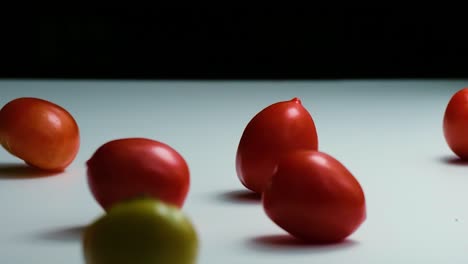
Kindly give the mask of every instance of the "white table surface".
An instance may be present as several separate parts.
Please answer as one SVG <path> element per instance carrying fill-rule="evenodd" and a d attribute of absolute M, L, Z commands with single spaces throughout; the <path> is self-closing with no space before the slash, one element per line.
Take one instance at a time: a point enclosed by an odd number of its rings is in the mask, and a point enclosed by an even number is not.
<path fill-rule="evenodd" d="M 22 165 L 21 161 L 0 150 L 0 264 L 83 264 L 80 229 L 103 213 L 89 192 L 86 180 L 84 163 L 100 145 L 110 140 L 127 137 L 146 137 L 165 142 L 179 151 L 185 158 L 191 169 L 191 188 L 184 210 L 192 219 L 200 236 L 201 243 L 199 264 L 350 263 L 468 263 L 468 163 L 457 162 L 445 142 L 442 131 L 442 119 L 445 108 L 451 95 L 468 84 L 468 80 L 452 80 L 256 81 L 91 81 L 1 80 L 0 85 L 0 105 L 18 97 L 38 97 L 55 102 L 69 110 L 80 125 L 82 144 L 77 158 L 63 174 L 39 178 Z M 267 218 L 259 202 L 249 199 L 236 175 L 234 162 L 238 142 L 245 126 L 258 111 L 275 102 L 290 99 L 297 96 L 313 116 L 318 130 L 320 149 L 338 158 L 359 180 L 366 194 L 368 215 L 366 222 L 345 243 L 326 246 L 299 245 L 289 240 L 285 233 Z"/>

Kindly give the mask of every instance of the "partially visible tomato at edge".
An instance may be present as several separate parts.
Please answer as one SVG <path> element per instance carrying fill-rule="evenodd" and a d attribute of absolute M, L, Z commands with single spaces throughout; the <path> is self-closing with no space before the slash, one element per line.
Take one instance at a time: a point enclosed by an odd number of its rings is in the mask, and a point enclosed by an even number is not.
<path fill-rule="evenodd" d="M 262 200 L 264 209 L 269 218 L 280 227 L 295 237 L 308 242 L 319 243 L 331 243 L 340 242 L 353 233 L 366 220 L 366 206 L 364 193 L 359 182 L 354 177 L 339 161 L 326 153 L 315 151 L 296 151 L 287 154 L 281 158 L 276 172 L 273 176 L 263 195 Z"/>
<path fill-rule="evenodd" d="M 311 115 L 302 104 L 300 98 L 293 98 L 293 100 L 277 102 L 265 108 L 252 118 L 245 128 L 239 143 L 236 156 L 236 169 L 238 177 L 243 185 L 249 189 L 257 193 L 262 193 L 276 166 L 279 156 L 286 152 L 302 149 L 311 150 L 318 150 L 318 138 L 315 124 Z"/>
<path fill-rule="evenodd" d="M 185 160 L 175 149 L 164 143 L 150 139 L 144 138 L 124 138 L 110 141 L 99 147 L 87 163 L 87 171 L 88 183 L 92 193 L 100 205 L 106 210 L 116 203 L 126 200 L 141 197 L 155 198 L 178 207 L 182 207 L 189 190 L 190 181 L 189 168 Z"/>
<path fill-rule="evenodd" d="M 197 262 L 199 247 L 199 240 L 197 232 L 189 217 L 178 208 L 154 199 L 132 199 L 115 204 L 102 216 L 85 229 L 82 240 L 82 246 L 86 264 L 153 264 L 157 263 L 166 264 L 193 264 Z"/>
<path fill-rule="evenodd" d="M 74 160 L 78 152 L 80 143 L 79 127 L 72 115 L 63 108 L 51 102 L 37 98 L 29 98 L 25 97 L 12 100 L 4 106 L 0 111 L 0 141 L 3 147 L 13 155 L 23 160 L 30 165 L 44 170 L 57 171 L 62 171 Z"/>
<path fill-rule="evenodd" d="M 462 159 L 468 160 L 468 88 L 464 88 L 453 95 L 448 104 L 446 108 L 443 120 L 443 126 L 444 136 L 448 145 L 453 152 Z"/>

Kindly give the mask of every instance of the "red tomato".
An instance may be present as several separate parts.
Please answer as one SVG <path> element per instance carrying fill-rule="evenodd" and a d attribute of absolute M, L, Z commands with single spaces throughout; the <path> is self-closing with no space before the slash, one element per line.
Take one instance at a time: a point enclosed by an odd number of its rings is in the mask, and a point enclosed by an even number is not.
<path fill-rule="evenodd" d="M 41 169 L 55 171 L 62 171 L 73 161 L 77 154 L 80 143 L 79 128 L 73 117 L 63 108 L 51 102 L 35 98 L 18 98 L 6 104 L 0 111 L 0 139 L 2 146 L 12 154 L 23 160 L 28 164 Z"/>
<path fill-rule="evenodd" d="M 160 142 L 143 138 L 126 138 L 111 141 L 101 146 L 93 155 L 87 163 L 87 167 L 88 183 L 92 193 L 100 205 L 106 210 L 116 203 L 126 200 L 141 197 L 148 197 L 162 200 L 164 202 L 172 204 L 178 207 L 182 207 L 188 193 L 190 181 L 188 165 L 184 159 L 179 153 L 169 146 Z"/>
<path fill-rule="evenodd" d="M 347 169 L 338 161 L 329 155 L 316 151 L 296 151 L 285 155 L 280 161 L 276 172 L 273 176 L 262 197 L 264 210 L 271 220 L 293 236 L 306 241 L 318 243 L 324 243 L 339 242 L 354 232 L 366 218 L 366 210 L 364 193 L 359 183 Z"/>
<path fill-rule="evenodd" d="M 464 88 L 453 95 L 453 96 L 449 102 L 444 115 L 443 124 L 444 135 L 447 143 L 453 152 L 457 155 L 462 159 L 468 159 L 468 88 Z"/>
<path fill-rule="evenodd" d="M 236 159 L 236 168 L 238 177 L 244 186 L 253 191 L 258 193 L 262 193 L 275 168 L 279 155 L 285 152 L 301 149 L 318 150 L 318 141 L 316 129 L 313 119 L 307 110 L 302 106 L 301 101 L 297 98 L 294 99 L 273 104 L 264 109 L 255 116 L 247 125 L 240 140 L 238 147 Z"/>

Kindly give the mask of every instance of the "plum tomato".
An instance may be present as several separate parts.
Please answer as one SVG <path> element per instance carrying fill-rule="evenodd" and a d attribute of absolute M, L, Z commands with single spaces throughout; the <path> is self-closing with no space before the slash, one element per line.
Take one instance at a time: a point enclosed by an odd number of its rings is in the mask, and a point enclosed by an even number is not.
<path fill-rule="evenodd" d="M 3 147 L 13 155 L 23 160 L 28 164 L 39 169 L 54 171 L 63 171 L 75 158 L 79 150 L 80 142 L 79 128 L 75 120 L 70 113 L 60 106 L 48 101 L 37 98 L 30 98 L 24 97 L 15 99 L 4 105 L 0 112 L 0 141 Z"/>
<path fill-rule="evenodd" d="M 364 193 L 359 183 L 354 177 L 341 163 L 331 156 L 322 152 L 301 150 L 295 152 L 291 152 L 282 157 L 277 168 L 262 197 L 263 207 L 268 217 L 280 227 L 296 238 L 309 242 L 318 243 L 332 243 L 342 241 L 356 230 L 364 221 L 366 217 L 366 209 Z"/>
<path fill-rule="evenodd" d="M 237 174 L 242 184 L 247 188 L 257 193 L 262 193 L 273 172 L 277 162 L 278 157 L 285 152 L 302 149 L 311 150 L 318 150 L 318 139 L 315 124 L 310 114 L 303 106 L 299 98 L 293 98 L 292 100 L 279 102 L 273 104 L 267 107 L 254 116 L 245 128 L 239 143 L 236 156 L 236 168 Z"/>
<path fill-rule="evenodd" d="M 178 152 L 168 145 L 154 140 L 143 138 L 125 138 L 110 141 L 99 147 L 87 162 L 87 173 L 88 183 L 92 193 L 99 204 L 106 210 L 115 203 L 128 199 L 139 197 L 152 197 L 174 205 L 178 207 L 182 207 L 189 190 L 190 181 L 189 168 L 185 160 Z"/>
<path fill-rule="evenodd" d="M 443 130 L 445 139 L 448 145 L 453 152 L 462 159 L 468 160 L 468 88 L 464 88 L 459 91 L 453 95 L 448 104 L 446 108 L 443 120 Z"/>
<path fill-rule="evenodd" d="M 198 252 L 198 239 L 196 231 L 189 218 L 178 208 L 154 199 L 135 199 L 121 202 L 114 205 L 108 212 L 85 229 L 82 242 L 83 252 L 86 264 L 151 264 L 160 263 L 183 264 L 196 264 Z"/>

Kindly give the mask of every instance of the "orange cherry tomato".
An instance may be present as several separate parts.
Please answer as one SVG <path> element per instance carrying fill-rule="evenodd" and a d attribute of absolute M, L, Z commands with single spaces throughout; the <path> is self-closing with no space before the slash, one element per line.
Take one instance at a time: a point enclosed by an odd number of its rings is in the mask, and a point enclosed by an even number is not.
<path fill-rule="evenodd" d="M 78 152 L 80 143 L 79 128 L 72 115 L 63 108 L 51 102 L 36 98 L 18 98 L 7 103 L 0 111 L 0 141 L 3 147 L 12 154 L 23 160 L 28 164 L 43 170 L 60 171 L 64 170 L 74 159 Z"/>
<path fill-rule="evenodd" d="M 106 210 L 114 204 L 130 199 L 141 197 L 148 197 L 160 200 L 178 207 L 182 207 L 189 190 L 190 178 L 188 165 L 182 156 L 175 150 L 169 146 L 161 142 L 143 138 L 126 138 L 111 141 L 99 147 L 87 163 L 87 167 L 88 183 L 92 193 L 100 205 Z"/>
<path fill-rule="evenodd" d="M 239 143 L 236 157 L 236 168 L 238 177 L 244 186 L 257 193 L 262 193 L 266 185 L 273 173 L 279 156 L 286 152 L 302 149 L 313 150 L 318 150 L 318 139 L 315 124 L 309 112 L 302 106 L 301 101 L 297 98 L 291 99 L 293 100 L 278 102 L 267 107 L 257 114 L 247 125 L 243 133 Z"/>
<path fill-rule="evenodd" d="M 468 88 L 464 88 L 453 95 L 448 104 L 445 112 L 443 122 L 443 126 L 444 136 L 448 145 L 454 153 L 462 159 L 468 160 Z"/>
<path fill-rule="evenodd" d="M 272 176 L 271 181 L 264 193 L 262 199 L 264 209 L 270 219 L 280 227 L 295 237 L 305 241 L 317 243 L 327 243 L 338 242 L 349 236 L 362 224 L 366 217 L 366 210 L 364 193 L 359 183 L 349 171 L 338 161 L 328 154 L 316 151 L 297 151 L 288 153 L 280 160 L 276 173 Z"/>

